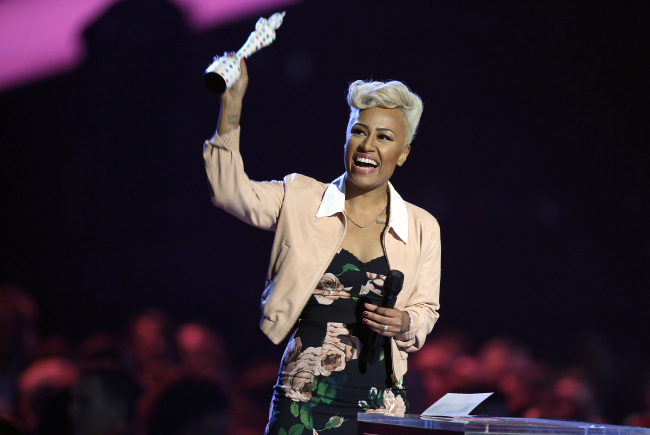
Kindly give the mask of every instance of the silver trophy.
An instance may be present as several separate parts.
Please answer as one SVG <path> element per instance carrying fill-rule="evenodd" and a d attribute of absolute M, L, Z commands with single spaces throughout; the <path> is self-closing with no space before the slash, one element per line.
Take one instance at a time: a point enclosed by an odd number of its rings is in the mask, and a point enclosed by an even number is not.
<path fill-rule="evenodd" d="M 251 33 L 247 41 L 234 56 L 215 57 L 214 61 L 206 70 L 203 80 L 205 85 L 212 93 L 220 95 L 228 89 L 232 87 L 235 82 L 241 75 L 240 64 L 240 60 L 248 57 L 260 49 L 272 43 L 276 39 L 275 30 L 279 28 L 282 23 L 285 12 L 277 12 L 267 19 L 262 17 L 256 22 L 255 31 Z"/>

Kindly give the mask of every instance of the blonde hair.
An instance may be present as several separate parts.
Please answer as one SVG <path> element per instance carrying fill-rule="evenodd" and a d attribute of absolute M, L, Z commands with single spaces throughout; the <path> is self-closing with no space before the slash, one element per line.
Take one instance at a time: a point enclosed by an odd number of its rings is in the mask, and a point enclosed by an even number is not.
<path fill-rule="evenodd" d="M 350 116 L 350 120 L 358 114 L 359 110 L 367 109 L 373 107 L 396 108 L 400 110 L 404 116 L 406 123 L 405 146 L 411 143 L 416 133 L 417 128 L 423 109 L 422 101 L 418 95 L 410 91 L 408 87 L 401 82 L 397 81 L 381 82 L 377 81 L 365 82 L 360 79 L 350 84 L 348 92 L 347 99 L 351 111 Z"/>

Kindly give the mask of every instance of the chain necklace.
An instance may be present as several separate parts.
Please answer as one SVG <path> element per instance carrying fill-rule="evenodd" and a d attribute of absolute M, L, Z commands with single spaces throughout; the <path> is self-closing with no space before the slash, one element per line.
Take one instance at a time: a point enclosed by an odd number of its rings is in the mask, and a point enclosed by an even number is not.
<path fill-rule="evenodd" d="M 360 228 L 365 228 L 369 226 L 382 216 L 387 207 L 387 204 L 382 210 L 380 214 L 374 219 L 369 223 L 366 225 L 362 226 L 353 221 L 347 214 L 347 212 L 345 215 L 347 219 L 355 225 Z"/>

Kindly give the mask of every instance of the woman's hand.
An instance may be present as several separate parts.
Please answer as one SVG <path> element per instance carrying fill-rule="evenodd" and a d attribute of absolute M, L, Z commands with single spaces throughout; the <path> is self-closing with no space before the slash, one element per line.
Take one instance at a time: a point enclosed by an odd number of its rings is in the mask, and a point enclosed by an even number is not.
<path fill-rule="evenodd" d="M 246 63 L 244 59 L 240 60 L 241 75 L 230 89 L 226 90 L 221 96 L 221 109 L 217 133 L 221 135 L 235 128 L 239 125 L 243 98 L 248 84 L 248 77 Z M 235 56 L 235 52 L 231 52 L 227 56 Z"/>
<path fill-rule="evenodd" d="M 363 322 L 373 331 L 387 337 L 394 337 L 399 334 L 407 332 L 409 327 L 410 318 L 407 312 L 396 309 L 386 308 L 381 307 L 366 302 L 364 305 L 366 309 L 363 314 L 364 317 Z"/>
<path fill-rule="evenodd" d="M 249 80 L 247 72 L 247 66 L 244 58 L 241 58 L 240 65 L 241 72 L 240 76 L 230 89 L 226 90 L 221 96 L 221 100 L 222 104 L 236 104 L 241 105 Z M 229 52 L 226 57 L 232 57 L 236 56 L 236 52 Z"/>

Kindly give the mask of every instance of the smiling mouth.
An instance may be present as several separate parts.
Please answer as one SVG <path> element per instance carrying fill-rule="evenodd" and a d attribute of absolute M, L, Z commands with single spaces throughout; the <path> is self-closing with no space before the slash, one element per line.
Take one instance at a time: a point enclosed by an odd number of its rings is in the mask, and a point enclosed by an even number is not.
<path fill-rule="evenodd" d="M 353 159 L 354 165 L 361 169 L 373 169 L 378 167 L 378 162 L 372 159 L 358 156 Z"/>

